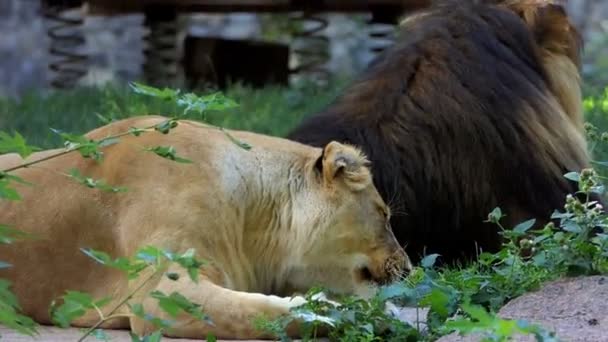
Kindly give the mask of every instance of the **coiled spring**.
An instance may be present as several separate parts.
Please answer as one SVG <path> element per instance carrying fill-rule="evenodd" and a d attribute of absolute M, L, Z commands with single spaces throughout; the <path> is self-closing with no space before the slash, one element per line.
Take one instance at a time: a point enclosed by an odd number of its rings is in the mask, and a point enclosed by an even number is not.
<path fill-rule="evenodd" d="M 309 79 L 323 85 L 329 84 L 330 74 L 325 64 L 331 59 L 329 49 L 330 43 L 328 38 L 321 33 L 329 26 L 328 21 L 321 15 L 311 12 L 303 12 L 291 16 L 290 21 L 295 29 L 293 33 L 292 49 L 295 65 L 294 67 L 290 69 L 290 73 Z"/>
<path fill-rule="evenodd" d="M 372 19 L 367 22 L 367 29 L 369 40 L 368 46 L 371 53 L 376 56 L 394 43 L 395 39 L 395 25 L 385 23 L 381 23 L 376 21 Z"/>
<path fill-rule="evenodd" d="M 85 36 L 81 29 L 84 23 L 84 14 L 81 7 L 54 6 L 48 5 L 43 8 L 43 15 L 47 23 L 47 34 L 50 39 L 50 45 L 49 52 L 51 56 L 51 61 L 49 64 L 49 68 L 52 74 L 50 78 L 50 85 L 55 88 L 62 89 L 70 88 L 74 87 L 81 78 L 87 74 L 88 68 L 88 56 L 81 51 L 86 43 Z"/>
<path fill-rule="evenodd" d="M 171 14 L 162 18 L 150 15 L 146 15 L 144 25 L 149 29 L 149 33 L 145 37 L 146 47 L 144 52 L 145 58 L 145 62 L 143 66 L 144 77 L 149 84 L 158 86 L 162 85 L 167 86 L 175 85 L 179 74 L 179 63 L 180 59 L 178 47 L 178 39 L 177 35 L 179 31 L 177 15 Z"/>

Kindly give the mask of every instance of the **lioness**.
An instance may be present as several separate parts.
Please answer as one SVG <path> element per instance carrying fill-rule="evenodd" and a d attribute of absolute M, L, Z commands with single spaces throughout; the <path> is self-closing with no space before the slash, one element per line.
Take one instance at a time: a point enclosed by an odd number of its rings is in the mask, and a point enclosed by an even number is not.
<path fill-rule="evenodd" d="M 201 279 L 198 284 L 191 281 L 182 268 L 171 265 L 167 272 L 179 274 L 177 281 L 159 273 L 130 303 L 142 302 L 146 312 L 164 319 L 170 319 L 159 307 L 157 300 L 147 296 L 151 291 L 159 290 L 167 294 L 177 291 L 202 307 L 214 324 L 209 324 L 187 315 L 178 316 L 176 324 L 163 332 L 166 336 L 201 338 L 211 333 L 220 338 L 266 338 L 270 336 L 253 328 L 252 318 L 260 313 L 273 318 L 304 302 L 302 297 L 284 297 L 319 284 L 338 292 L 368 296 L 374 284 L 392 281 L 410 267 L 409 259 L 394 237 L 389 224 L 389 209 L 375 189 L 365 156 L 355 148 L 333 142 L 320 149 L 282 139 L 244 132 L 230 132 L 233 136 L 252 145 L 251 151 L 239 147 L 222 132 L 191 121 L 184 121 L 168 134 L 149 132 L 138 137 L 125 136 L 116 144 L 104 148 L 104 161 L 99 163 L 73 152 L 12 173 L 35 185 L 16 185 L 23 198 L 20 202 L 0 201 L 0 222 L 33 234 L 36 238 L 0 248 L 0 260 L 12 263 L 13 267 L 3 270 L 0 277 L 9 279 L 25 313 L 41 323 L 51 323 L 48 306 L 68 289 L 88 292 L 96 298 L 112 296 L 116 302 L 104 307 L 109 309 L 141 283 L 128 281 L 122 272 L 108 269 L 81 253 L 80 248 L 90 248 L 106 252 L 113 256 L 132 256 L 139 247 L 151 245 L 177 252 L 192 248 L 209 263 L 200 270 Z M 130 127 L 146 127 L 164 122 L 164 117 L 146 116 L 116 122 L 90 132 L 87 136 L 93 139 L 128 131 Z M 88 177 L 105 180 L 108 184 L 127 187 L 125 193 L 109 193 L 86 188 L 61 174 L 74 167 Z M 136 317 L 128 317 L 129 310 L 125 305 L 118 314 L 122 316 L 105 324 L 106 328 L 130 328 L 140 334 L 153 331 L 151 324 Z M 143 149 L 160 145 L 175 147 L 180 157 L 192 160 L 192 164 L 182 164 L 161 158 Z M 73 322 L 73 326 L 89 327 L 99 319 L 94 311 Z M 0 170 L 16 165 L 13 155 L 0 157 Z M 27 161 L 50 155 L 52 150 L 30 156 Z M 293 325 L 288 333 L 297 336 L 297 326 Z"/>

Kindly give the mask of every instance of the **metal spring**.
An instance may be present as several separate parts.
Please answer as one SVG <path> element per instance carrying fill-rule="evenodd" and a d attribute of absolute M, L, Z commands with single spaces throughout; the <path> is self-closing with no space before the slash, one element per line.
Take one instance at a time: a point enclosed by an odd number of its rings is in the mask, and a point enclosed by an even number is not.
<path fill-rule="evenodd" d="M 149 33 L 143 38 L 147 44 L 144 52 L 145 62 L 143 66 L 144 77 L 149 84 L 158 86 L 163 85 L 173 85 L 177 82 L 177 78 L 179 73 L 179 56 L 177 35 L 179 30 L 177 17 L 169 18 L 164 18 L 161 20 L 154 20 L 147 16 L 144 25 L 149 29 Z"/>
<path fill-rule="evenodd" d="M 381 23 L 371 20 L 367 22 L 368 27 L 369 49 L 372 54 L 376 56 L 394 43 L 395 39 L 395 25 L 388 24 L 384 23 Z"/>
<path fill-rule="evenodd" d="M 50 39 L 50 47 L 49 52 L 52 58 L 49 67 L 53 75 L 51 76 L 50 83 L 53 88 L 65 89 L 74 87 L 81 78 L 87 74 L 88 68 L 88 59 L 87 55 L 78 51 L 87 44 L 84 34 L 80 29 L 84 23 L 84 14 L 81 7 L 53 6 L 45 6 L 43 9 L 43 15 L 48 24 L 47 35 Z"/>
<path fill-rule="evenodd" d="M 330 43 L 328 38 L 320 33 L 330 25 L 324 17 L 312 12 L 303 12 L 290 17 L 290 21 L 296 29 L 293 33 L 292 51 L 296 62 L 296 66 L 290 69 L 290 73 L 308 77 L 322 85 L 329 84 L 330 74 L 325 64 L 330 60 L 329 47 Z"/>

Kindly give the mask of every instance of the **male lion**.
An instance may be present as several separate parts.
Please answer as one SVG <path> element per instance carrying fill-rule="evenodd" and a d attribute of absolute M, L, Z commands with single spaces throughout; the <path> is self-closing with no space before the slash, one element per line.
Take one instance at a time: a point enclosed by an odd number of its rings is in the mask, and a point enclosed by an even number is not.
<path fill-rule="evenodd" d="M 303 298 L 280 297 L 306 291 L 317 283 L 337 292 L 368 295 L 374 284 L 393 281 L 410 267 L 409 260 L 390 229 L 389 210 L 374 187 L 366 158 L 355 148 L 333 142 L 320 149 L 281 139 L 244 132 L 230 132 L 233 136 L 252 145 L 251 151 L 239 147 L 222 132 L 190 121 L 183 121 L 167 135 L 152 131 L 139 137 L 124 136 L 119 143 L 104 148 L 104 161 L 98 164 L 73 152 L 12 173 L 35 185 L 17 187 L 23 198 L 20 202 L 0 201 L 0 222 L 33 234 L 35 238 L 0 248 L 0 260 L 12 263 L 13 267 L 3 270 L 0 277 L 9 279 L 25 313 L 41 323 L 50 323 L 49 304 L 68 290 L 86 291 L 98 299 L 110 295 L 116 300 L 104 308 L 110 308 L 141 283 L 129 283 L 123 274 L 100 265 L 80 252 L 79 248 L 91 248 L 117 256 L 132 256 L 139 247 L 150 245 L 176 252 L 194 248 L 199 256 L 210 263 L 200 270 L 201 279 L 198 284 L 192 282 L 181 268 L 172 266 L 166 272 L 179 274 L 177 281 L 160 274 L 146 285 L 132 301 L 142 301 L 146 312 L 164 319 L 170 318 L 159 309 L 157 300 L 147 296 L 153 289 L 169 294 L 176 291 L 202 306 L 212 321 L 211 325 L 187 315 L 179 316 L 176 325 L 164 332 L 166 336 L 200 338 L 212 333 L 221 338 L 263 338 L 269 336 L 254 329 L 251 319 L 260 314 L 276 317 L 303 303 Z M 97 139 L 127 131 L 131 127 L 147 127 L 165 121 L 163 117 L 140 117 L 116 122 L 90 132 L 87 137 Z M 88 177 L 105 180 L 107 184 L 128 187 L 125 193 L 109 193 L 85 187 L 62 175 L 70 168 L 75 168 Z M 111 328 L 130 327 L 138 333 L 151 332 L 151 324 L 133 317 L 112 320 L 105 326 Z M 182 164 L 161 158 L 143 149 L 155 146 L 173 146 L 181 157 L 191 160 L 192 164 Z M 94 311 L 74 322 L 74 326 L 89 327 L 98 319 Z M 14 156 L 0 157 L 0 170 L 15 165 Z M 298 335 L 295 324 L 288 333 Z M 127 314 L 129 309 L 125 307 L 118 314 Z M 35 154 L 29 160 L 41 158 Z"/>
<path fill-rule="evenodd" d="M 375 60 L 366 72 L 324 111 L 307 119 L 289 135 L 289 139 L 320 147 L 333 140 L 360 146 L 372 162 L 375 183 L 382 196 L 395 209 L 391 222 L 397 238 L 414 260 L 424 253 L 440 253 L 446 262 L 474 257 L 480 248 L 486 251 L 497 251 L 501 242 L 497 225 L 483 222 L 493 208 L 500 206 L 507 217 L 502 223 L 509 228 L 526 219 L 536 218 L 538 224 L 546 221 L 553 210 L 561 208 L 567 194 L 576 190 L 576 185 L 567 181 L 562 174 L 587 167 L 589 162 L 584 135 L 579 70 L 580 38 L 562 7 L 545 1 L 443 1 L 403 20 L 396 43 Z"/>

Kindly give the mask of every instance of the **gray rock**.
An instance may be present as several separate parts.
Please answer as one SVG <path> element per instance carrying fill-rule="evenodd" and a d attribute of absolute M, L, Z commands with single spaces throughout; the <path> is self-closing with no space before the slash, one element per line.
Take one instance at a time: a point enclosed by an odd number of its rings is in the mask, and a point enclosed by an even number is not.
<path fill-rule="evenodd" d="M 569 278 L 556 281 L 543 286 L 540 290 L 526 294 L 511 301 L 500 310 L 498 316 L 508 319 L 522 319 L 541 326 L 550 331 L 555 332 L 559 340 L 574 342 L 608 342 L 608 277 L 602 276 L 594 276 L 592 277 Z M 481 341 L 480 336 L 471 336 L 463 337 L 453 334 L 437 340 L 438 342 Z M 535 341 L 532 336 L 518 336 L 514 341 Z"/>

